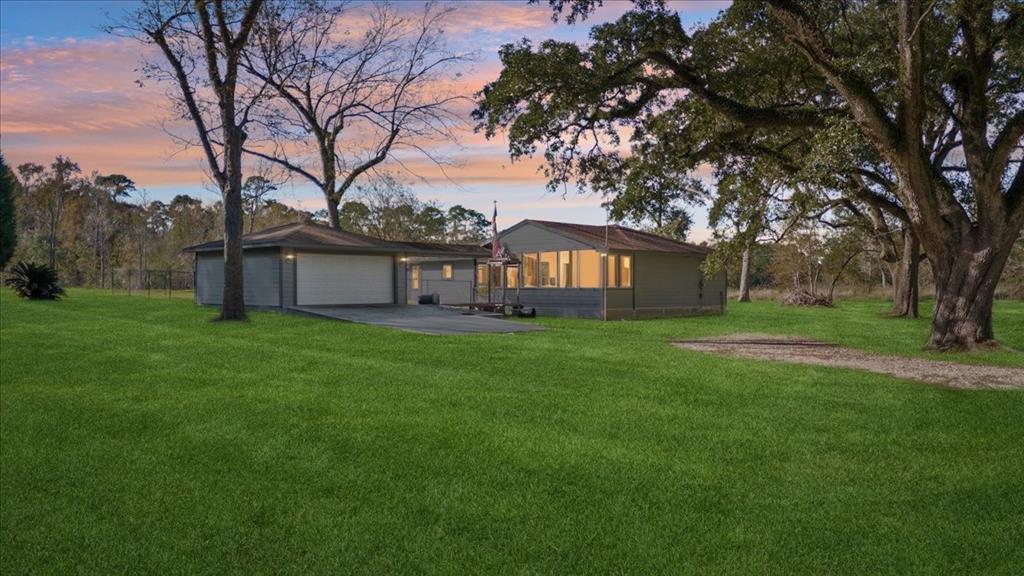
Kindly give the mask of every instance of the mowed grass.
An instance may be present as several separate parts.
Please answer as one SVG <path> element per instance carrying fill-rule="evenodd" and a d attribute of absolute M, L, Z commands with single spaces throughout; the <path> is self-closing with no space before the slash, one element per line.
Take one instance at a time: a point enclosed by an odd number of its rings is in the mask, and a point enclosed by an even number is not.
<path fill-rule="evenodd" d="M 1024 392 L 953 391 L 853 371 L 722 358 L 671 348 L 667 340 L 738 332 L 800 334 L 880 352 L 922 356 L 928 321 L 887 320 L 881 301 L 849 302 L 830 310 L 784 309 L 773 303 L 731 304 L 727 316 L 635 322 L 538 319 L 552 329 L 542 333 L 438 337 L 273 313 L 254 313 L 249 323 L 211 323 L 214 311 L 180 300 L 151 300 L 76 289 L 62 302 L 20 302 L 5 290 L 0 297 L 0 574 L 148 573 L 161 574 L 756 574 L 1021 574 L 1024 560 Z M 996 331 L 1008 347 L 1024 350 L 1024 303 L 996 304 Z M 1022 353 L 1004 350 L 954 357 L 957 361 L 1024 365 Z"/>

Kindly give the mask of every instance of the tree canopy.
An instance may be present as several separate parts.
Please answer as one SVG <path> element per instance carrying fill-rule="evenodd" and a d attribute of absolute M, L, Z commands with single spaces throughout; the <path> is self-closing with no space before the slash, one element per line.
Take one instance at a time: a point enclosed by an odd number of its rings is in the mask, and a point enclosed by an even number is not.
<path fill-rule="evenodd" d="M 992 339 L 991 298 L 1005 261 L 1024 223 L 1024 173 L 1019 169 L 1021 139 L 1024 134 L 1024 6 L 1007 0 L 979 1 L 818 2 L 738 0 L 707 24 L 686 31 L 677 13 L 659 1 L 641 1 L 615 22 L 593 26 L 588 45 L 548 40 L 535 46 L 526 40 L 501 47 L 502 75 L 483 89 L 474 115 L 488 137 L 507 129 L 512 158 L 543 152 L 550 186 L 572 182 L 623 197 L 632 182 L 644 184 L 654 173 L 686 190 L 700 169 L 726 174 L 754 167 L 770 179 L 816 195 L 826 206 L 842 209 L 854 201 L 882 210 L 890 222 L 903 222 L 919 241 L 936 277 L 937 301 L 931 345 L 938 348 L 967 347 Z M 586 18 L 600 1 L 549 0 L 555 14 L 573 21 Z"/>

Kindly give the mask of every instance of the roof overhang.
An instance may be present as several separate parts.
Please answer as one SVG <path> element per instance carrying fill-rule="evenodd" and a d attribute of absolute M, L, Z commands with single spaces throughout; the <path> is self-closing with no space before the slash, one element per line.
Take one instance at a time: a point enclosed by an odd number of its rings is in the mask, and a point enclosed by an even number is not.
<path fill-rule="evenodd" d="M 268 242 L 266 243 L 249 243 L 243 245 L 243 250 L 276 249 L 287 249 L 304 252 L 333 253 L 364 253 L 425 256 L 455 259 L 470 259 L 480 257 L 489 256 L 491 252 L 482 250 L 477 252 L 457 251 L 410 246 L 381 247 L 377 246 L 329 246 L 313 244 L 305 244 Z M 204 245 L 185 247 L 182 252 L 208 253 L 223 252 L 223 245 Z"/>

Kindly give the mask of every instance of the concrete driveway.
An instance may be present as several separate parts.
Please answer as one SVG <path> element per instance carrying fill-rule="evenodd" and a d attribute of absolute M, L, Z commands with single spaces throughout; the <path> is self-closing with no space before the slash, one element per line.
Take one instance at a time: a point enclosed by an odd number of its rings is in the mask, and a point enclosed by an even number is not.
<path fill-rule="evenodd" d="M 546 330 L 541 326 L 428 305 L 408 305 L 406 306 L 305 306 L 292 308 L 294 310 L 309 315 L 346 321 L 383 326 L 413 332 L 436 335 L 446 335 L 484 333 L 504 333 Z"/>

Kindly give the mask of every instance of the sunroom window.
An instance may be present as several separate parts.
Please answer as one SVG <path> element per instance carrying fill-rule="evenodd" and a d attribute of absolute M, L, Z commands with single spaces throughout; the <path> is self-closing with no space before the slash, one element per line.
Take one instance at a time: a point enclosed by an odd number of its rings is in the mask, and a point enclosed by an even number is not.
<path fill-rule="evenodd" d="M 519 269 L 516 267 L 505 267 L 506 275 L 506 288 L 518 288 L 519 280 Z"/>
<path fill-rule="evenodd" d="M 619 263 L 618 286 L 622 288 L 630 288 L 632 285 L 632 261 L 631 256 L 626 255 L 622 255 L 618 257 Z"/>
<path fill-rule="evenodd" d="M 559 276 L 558 287 L 565 288 L 573 287 L 574 285 L 572 260 L 570 251 L 561 251 L 558 253 L 559 263 Z"/>
<path fill-rule="evenodd" d="M 539 255 L 540 287 L 557 287 L 558 283 L 557 275 L 558 269 L 558 252 L 544 252 Z"/>
<path fill-rule="evenodd" d="M 538 255 L 535 253 L 527 253 L 522 255 L 523 275 L 523 287 L 530 288 L 538 287 Z"/>
<path fill-rule="evenodd" d="M 632 257 L 629 255 L 615 255 L 609 254 L 607 257 L 607 288 L 632 288 Z"/>
<path fill-rule="evenodd" d="M 601 264 L 599 254 L 594 250 L 574 251 L 573 258 L 575 287 L 582 288 L 600 288 Z"/>

